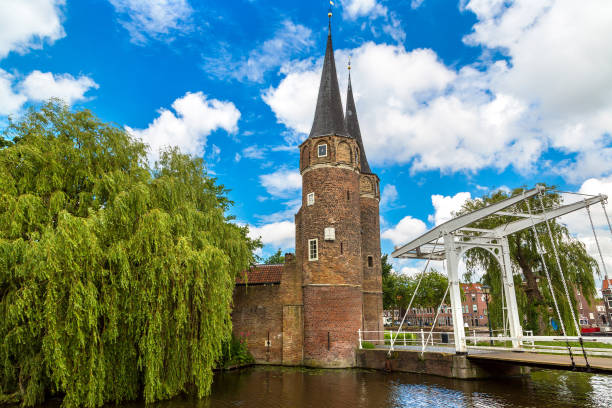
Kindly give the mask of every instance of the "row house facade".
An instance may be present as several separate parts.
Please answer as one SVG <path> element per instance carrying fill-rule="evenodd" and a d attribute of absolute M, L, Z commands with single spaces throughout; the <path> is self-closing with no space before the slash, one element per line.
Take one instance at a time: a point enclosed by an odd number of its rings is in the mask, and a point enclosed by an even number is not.
<path fill-rule="evenodd" d="M 482 290 L 482 285 L 479 283 L 464 283 L 460 285 L 466 298 L 462 301 L 463 317 L 464 322 L 469 328 L 484 327 L 488 327 L 488 311 L 486 297 Z M 411 308 L 407 315 L 405 324 L 409 326 L 431 326 L 434 322 L 437 311 L 437 308 Z M 437 319 L 436 326 L 452 326 L 452 313 L 450 305 L 443 304 Z M 387 310 L 384 314 L 388 322 L 396 322 L 402 319 L 398 310 Z"/>

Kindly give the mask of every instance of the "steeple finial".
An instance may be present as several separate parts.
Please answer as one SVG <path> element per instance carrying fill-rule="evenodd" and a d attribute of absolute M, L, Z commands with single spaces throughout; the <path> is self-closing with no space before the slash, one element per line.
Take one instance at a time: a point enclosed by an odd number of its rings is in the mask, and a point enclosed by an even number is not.
<path fill-rule="evenodd" d="M 328 36 L 331 36 L 331 26 L 332 10 L 332 6 L 334 5 L 333 1 L 330 0 L 329 4 L 330 2 L 328 13 Z"/>
<path fill-rule="evenodd" d="M 361 135 L 352 89 L 350 70 L 351 69 L 350 56 L 348 66 L 349 74 L 347 94 L 345 120 L 347 131 L 349 132 L 349 136 L 355 138 L 361 152 L 360 153 L 361 173 L 372 173 L 368 163 Z"/>
<path fill-rule="evenodd" d="M 331 15 L 330 19 L 328 37 L 321 78 L 314 119 L 311 131 L 309 137 L 314 137 L 332 135 L 349 136 L 345 124 L 335 64 L 331 32 Z M 330 2 L 330 15 L 332 2 Z"/>

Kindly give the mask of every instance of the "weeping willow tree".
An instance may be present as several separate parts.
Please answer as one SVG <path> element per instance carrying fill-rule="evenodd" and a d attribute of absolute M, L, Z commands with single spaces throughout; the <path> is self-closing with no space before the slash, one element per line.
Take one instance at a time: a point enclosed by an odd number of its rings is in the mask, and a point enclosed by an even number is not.
<path fill-rule="evenodd" d="M 509 235 L 508 239 L 513 270 L 520 272 L 514 275 L 515 288 L 520 315 L 524 317 L 523 328 L 541 334 L 552 333 L 550 318 L 558 319 L 548 282 L 537 247 L 536 239 L 531 228 Z M 557 248 L 562 269 L 568 288 L 569 296 L 576 314 L 579 309 L 574 290 L 579 290 L 582 295 L 592 300 L 595 294 L 594 273 L 600 274 L 598 264 L 587 252 L 583 243 L 572 237 L 566 226 L 554 220 L 550 220 L 550 226 L 553 238 Z M 466 253 L 467 279 L 469 280 L 476 270 L 484 270 L 483 282 L 491 287 L 491 300 L 489 310 L 489 317 L 494 326 L 503 327 L 501 268 L 495 257 L 482 248 L 473 248 Z M 546 224 L 542 223 L 535 226 L 542 248 L 545 252 L 544 257 L 550 275 L 552 288 L 557 300 L 560 312 L 568 334 L 576 334 L 576 329 L 572 319 L 576 320 L 578 316 L 572 316 L 570 307 L 556 260 Z M 523 192 L 521 187 L 510 194 L 500 191 L 466 202 L 461 209 L 460 214 L 467 213 Z M 477 228 L 493 229 L 517 219 L 509 216 L 487 217 L 471 225 Z M 543 196 L 544 208 L 560 205 L 563 197 L 556 193 L 548 193 Z M 528 199 L 532 213 L 540 211 L 542 207 L 538 196 Z M 525 201 L 516 205 L 516 211 L 527 214 L 529 210 Z"/>
<path fill-rule="evenodd" d="M 130 138 L 123 130 L 101 122 L 89 111 L 72 112 L 60 102 L 50 102 L 37 111 L 31 110 L 22 120 L 10 123 L 5 134 L 8 147 L 0 148 L 0 401 L 32 406 L 54 395 L 63 396 L 63 407 L 98 407 L 106 403 L 142 398 L 149 403 L 185 392 L 202 397 L 210 391 L 213 367 L 231 333 L 230 309 L 235 276 L 252 262 L 252 251 L 258 243 L 247 239 L 247 230 L 231 222 L 225 215 L 230 205 L 224 188 L 206 175 L 203 162 L 172 150 L 165 151 L 153 170 L 146 165 L 146 146 Z"/>

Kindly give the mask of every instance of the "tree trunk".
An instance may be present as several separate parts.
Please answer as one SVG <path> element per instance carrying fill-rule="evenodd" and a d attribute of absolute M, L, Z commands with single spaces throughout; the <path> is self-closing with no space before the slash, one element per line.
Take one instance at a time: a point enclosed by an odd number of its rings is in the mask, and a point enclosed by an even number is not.
<path fill-rule="evenodd" d="M 517 261 L 525 278 L 526 284 L 525 293 L 529 303 L 533 305 L 538 305 L 543 303 L 544 299 L 537 284 L 537 277 L 532 268 L 529 262 L 528 262 L 521 246 L 521 234 L 517 234 L 516 241 L 516 255 Z M 546 324 L 540 314 L 537 322 L 539 330 L 539 334 L 544 333 L 546 329 Z"/>

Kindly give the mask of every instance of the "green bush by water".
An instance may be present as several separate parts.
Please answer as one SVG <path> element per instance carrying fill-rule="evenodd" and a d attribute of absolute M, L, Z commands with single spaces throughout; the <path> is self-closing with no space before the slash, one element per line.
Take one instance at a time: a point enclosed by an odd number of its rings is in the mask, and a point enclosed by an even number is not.
<path fill-rule="evenodd" d="M 218 365 L 219 368 L 225 368 L 223 369 L 249 365 L 254 363 L 254 359 L 248 349 L 246 339 L 232 335 L 231 338 L 227 341 L 223 343 L 222 353 L 223 353 Z"/>

